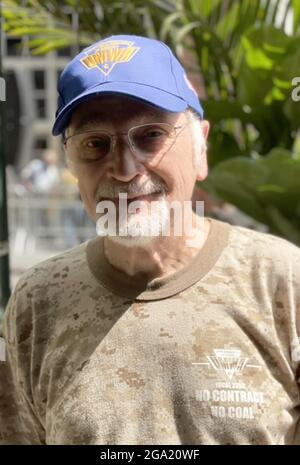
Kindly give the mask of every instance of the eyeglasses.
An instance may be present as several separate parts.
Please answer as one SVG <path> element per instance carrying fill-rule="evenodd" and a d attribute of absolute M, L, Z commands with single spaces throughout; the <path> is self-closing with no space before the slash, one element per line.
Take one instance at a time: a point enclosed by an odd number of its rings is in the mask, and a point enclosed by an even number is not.
<path fill-rule="evenodd" d="M 71 135 L 64 139 L 64 143 L 68 148 L 68 155 L 70 160 L 74 163 L 90 163 L 104 161 L 109 154 L 113 153 L 118 136 L 127 136 L 128 142 L 132 152 L 143 161 L 152 160 L 158 156 L 163 156 L 171 147 L 179 134 L 188 123 L 187 121 L 184 125 L 178 126 L 173 126 L 168 123 L 148 123 L 132 127 L 126 132 L 121 132 L 113 134 L 103 130 L 99 131 L 88 131 Z"/>

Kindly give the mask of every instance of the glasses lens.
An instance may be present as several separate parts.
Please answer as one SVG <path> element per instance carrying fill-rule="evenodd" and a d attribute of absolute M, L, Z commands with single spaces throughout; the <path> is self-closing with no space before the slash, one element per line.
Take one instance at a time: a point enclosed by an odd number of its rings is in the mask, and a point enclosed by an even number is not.
<path fill-rule="evenodd" d="M 137 150 L 139 154 L 145 157 L 152 157 L 157 154 L 164 150 L 167 150 L 173 141 L 175 131 L 172 126 L 167 123 L 155 123 L 153 124 L 147 124 L 133 128 L 131 130 L 129 135 L 131 139 L 132 144 L 135 150 Z"/>
<path fill-rule="evenodd" d="M 110 135 L 104 132 L 91 132 L 89 133 L 73 135 L 67 142 L 69 145 L 70 156 L 74 162 L 82 163 L 87 162 L 99 161 L 105 157 L 110 151 L 111 143 L 111 139 Z"/>

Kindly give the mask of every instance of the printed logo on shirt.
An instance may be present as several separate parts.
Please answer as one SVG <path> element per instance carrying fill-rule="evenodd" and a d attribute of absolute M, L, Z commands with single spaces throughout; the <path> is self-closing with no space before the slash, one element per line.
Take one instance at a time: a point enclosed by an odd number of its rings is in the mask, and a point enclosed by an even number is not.
<path fill-rule="evenodd" d="M 249 369 L 261 369 L 261 365 L 250 363 L 249 357 L 245 356 L 240 349 L 214 349 L 212 354 L 206 356 L 206 361 L 200 362 L 193 362 L 193 365 L 205 366 L 210 370 L 214 370 L 219 378 L 213 385 L 206 388 L 203 386 L 195 392 L 196 400 L 203 404 L 213 417 L 250 420 L 255 418 L 260 406 L 265 403 L 265 393 L 260 391 L 253 391 L 248 389 L 246 384 L 238 379 Z"/>
<path fill-rule="evenodd" d="M 0 339 L 0 362 L 2 361 L 6 361 L 5 345 L 5 341 L 1 336 Z"/>
<path fill-rule="evenodd" d="M 220 374 L 224 374 L 227 379 L 231 380 L 237 375 L 243 373 L 245 368 L 261 368 L 261 365 L 254 365 L 248 363 L 249 358 L 243 356 L 241 350 L 237 349 L 214 349 L 213 354 L 206 356 L 207 362 L 194 362 L 193 365 L 204 365 L 212 367 L 216 371 Z"/>

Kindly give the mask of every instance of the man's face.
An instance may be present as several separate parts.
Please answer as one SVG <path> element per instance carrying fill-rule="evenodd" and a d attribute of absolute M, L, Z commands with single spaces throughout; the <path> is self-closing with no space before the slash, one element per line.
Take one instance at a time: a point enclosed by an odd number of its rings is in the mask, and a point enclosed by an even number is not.
<path fill-rule="evenodd" d="M 196 152 L 193 145 L 192 126 L 186 114 L 166 112 L 142 102 L 122 96 L 102 96 L 83 103 L 74 111 L 66 136 L 89 131 L 98 131 L 103 130 L 112 134 L 127 132 L 131 127 L 148 123 L 168 123 L 174 126 L 186 126 L 180 129 L 175 141 L 163 156 L 146 161 L 141 159 L 132 152 L 127 142 L 126 136 L 118 137 L 113 152 L 107 155 L 104 160 L 69 166 L 76 175 L 81 196 L 87 211 L 91 217 L 96 221 L 98 217 L 96 210 L 97 203 L 104 199 L 117 198 L 120 192 L 136 197 L 143 195 L 142 199 L 146 202 L 157 201 L 169 202 L 190 200 L 196 180 L 204 180 L 207 174 L 206 150 L 200 147 Z M 201 121 L 204 138 L 206 139 L 209 127 L 208 121 Z M 70 148 L 67 142 L 65 149 L 68 158 Z"/>

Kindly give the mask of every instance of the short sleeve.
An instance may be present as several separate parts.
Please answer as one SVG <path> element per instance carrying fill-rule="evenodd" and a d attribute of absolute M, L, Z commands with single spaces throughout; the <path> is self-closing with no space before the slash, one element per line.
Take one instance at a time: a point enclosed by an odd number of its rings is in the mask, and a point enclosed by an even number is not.
<path fill-rule="evenodd" d="M 5 360 L 0 361 L 0 444 L 45 444 L 45 432 L 36 412 L 32 397 L 28 380 L 30 377 L 30 364 L 31 354 L 29 346 L 22 341 L 22 336 L 24 332 L 20 326 L 25 317 L 19 319 L 19 305 L 20 299 L 18 294 L 18 290 L 15 290 L 8 303 L 5 314 L 3 324 L 3 333 L 5 344 Z M 29 326 L 26 330 L 30 332 L 30 321 L 27 322 Z"/>

